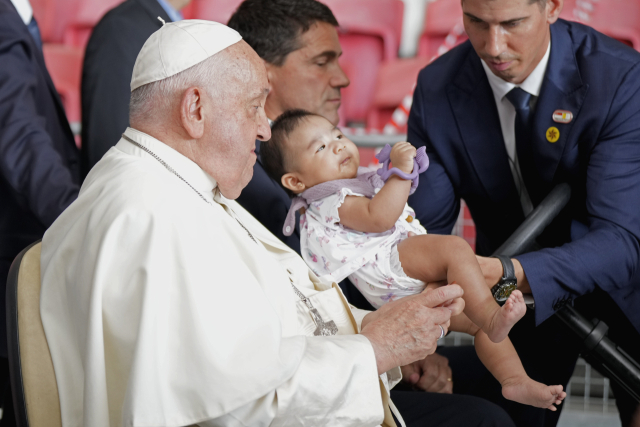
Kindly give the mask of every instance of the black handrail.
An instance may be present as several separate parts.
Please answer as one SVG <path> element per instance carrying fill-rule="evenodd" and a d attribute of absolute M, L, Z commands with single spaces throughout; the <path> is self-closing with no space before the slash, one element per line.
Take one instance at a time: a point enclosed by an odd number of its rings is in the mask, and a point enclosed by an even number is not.
<path fill-rule="evenodd" d="M 630 396 L 640 403 L 640 365 L 612 342 L 606 335 L 608 327 L 605 323 L 596 319 L 594 323 L 581 315 L 569 304 L 556 311 L 556 315 L 583 341 L 584 348 L 580 355 L 593 367 L 601 373 L 617 383 L 628 392 Z M 512 257 L 525 252 L 533 246 L 535 240 L 569 202 L 572 191 L 567 183 L 557 185 L 542 202 L 529 214 L 525 220 L 507 240 L 493 254 Z"/>

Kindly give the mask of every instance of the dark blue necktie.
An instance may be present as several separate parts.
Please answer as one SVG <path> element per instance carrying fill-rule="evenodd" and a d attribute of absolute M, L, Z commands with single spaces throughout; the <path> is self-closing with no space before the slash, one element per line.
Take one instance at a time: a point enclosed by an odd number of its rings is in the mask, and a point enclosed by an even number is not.
<path fill-rule="evenodd" d="M 42 50 L 42 43 L 40 31 L 36 21 L 34 17 L 32 19 L 28 25 L 28 29 L 31 35 L 39 49 Z"/>
<path fill-rule="evenodd" d="M 535 190 L 535 174 L 533 162 L 532 131 L 531 127 L 532 121 L 532 110 L 530 104 L 532 95 L 518 87 L 514 87 L 506 96 L 515 108 L 516 112 L 515 125 L 515 134 L 517 158 L 522 175 L 523 182 L 520 184 L 526 186 L 533 205 L 536 206 L 539 200 L 536 200 L 532 190 Z"/>

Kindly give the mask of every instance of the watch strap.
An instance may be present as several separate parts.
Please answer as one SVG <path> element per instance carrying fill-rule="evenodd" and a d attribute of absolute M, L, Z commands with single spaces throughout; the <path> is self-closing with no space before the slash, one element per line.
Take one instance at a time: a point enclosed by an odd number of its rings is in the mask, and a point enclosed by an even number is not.
<path fill-rule="evenodd" d="M 511 258 L 504 255 L 498 255 L 494 258 L 498 258 L 501 262 L 503 270 L 502 280 L 516 280 L 515 272 L 515 268 Z"/>
<path fill-rule="evenodd" d="M 499 259 L 503 267 L 503 274 L 500 280 L 496 285 L 492 287 L 491 292 L 495 300 L 502 305 L 517 286 L 517 279 L 515 275 L 515 268 L 511 259 L 512 258 L 503 255 L 499 255 L 494 257 Z"/>

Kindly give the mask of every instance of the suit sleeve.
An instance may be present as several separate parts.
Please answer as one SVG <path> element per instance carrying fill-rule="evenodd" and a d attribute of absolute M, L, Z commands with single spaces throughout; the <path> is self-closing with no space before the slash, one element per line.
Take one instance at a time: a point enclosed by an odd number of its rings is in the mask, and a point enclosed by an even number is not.
<path fill-rule="evenodd" d="M 135 60 L 142 44 L 136 41 L 141 37 L 125 34 L 131 31 L 128 25 L 119 25 L 118 20 L 106 19 L 97 27 L 88 45 L 83 66 L 82 99 L 83 127 L 82 167 L 84 176 L 100 160 L 109 149 L 117 143 L 129 124 L 130 83 Z"/>
<path fill-rule="evenodd" d="M 536 302 L 536 322 L 540 323 L 548 317 L 562 304 L 594 290 L 596 286 L 609 293 L 615 292 L 632 285 L 632 280 L 637 273 L 640 260 L 640 68 L 637 64 L 625 76 L 614 97 L 608 117 L 589 158 L 586 179 L 586 208 L 588 216 L 588 233 L 558 248 L 546 249 L 516 257 L 522 264 Z"/>
<path fill-rule="evenodd" d="M 36 216 L 44 226 L 48 227 L 71 202 L 76 199 L 79 189 L 65 161 L 55 148 L 50 136 L 46 130 L 46 123 L 50 118 L 40 115 L 36 107 L 36 92 L 39 70 L 34 68 L 33 62 L 29 56 L 34 54 L 28 44 L 16 37 L 15 25 L 6 14 L 0 14 L 0 55 L 2 66 L 0 66 L 0 172 L 4 181 L 8 184 L 18 200 Z"/>
<path fill-rule="evenodd" d="M 450 234 L 457 219 L 460 207 L 460 200 L 455 191 L 452 182 L 430 140 L 427 131 L 427 126 L 436 126 L 436 123 L 427 124 L 428 118 L 424 108 L 423 90 L 421 81 L 425 80 L 422 72 L 415 91 L 412 106 L 408 122 L 408 141 L 416 147 L 426 146 L 426 150 L 429 157 L 429 168 L 419 176 L 419 184 L 414 194 L 409 197 L 408 203 L 415 211 L 417 217 L 430 234 Z"/>

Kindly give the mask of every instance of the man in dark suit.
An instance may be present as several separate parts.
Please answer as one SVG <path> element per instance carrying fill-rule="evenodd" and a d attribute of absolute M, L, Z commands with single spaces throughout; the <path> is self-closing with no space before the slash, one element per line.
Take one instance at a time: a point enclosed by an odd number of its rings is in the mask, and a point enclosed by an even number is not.
<path fill-rule="evenodd" d="M 246 0 L 238 8 L 228 23 L 230 27 L 236 29 L 265 62 L 271 90 L 265 105 L 266 116 L 272 121 L 289 108 L 302 108 L 322 115 L 336 125 L 339 120 L 338 113 L 341 97 L 340 90 L 351 83 L 337 61 L 342 52 L 336 29 L 338 22 L 327 6 L 313 1 L 277 0 L 272 2 L 263 0 Z M 290 205 L 290 199 L 278 183 L 270 179 L 262 167 L 259 154 L 261 141 L 256 141 L 256 151 L 258 159 L 254 168 L 254 177 L 238 199 L 239 203 L 266 226 L 273 233 L 296 251 L 300 253 L 300 237 L 297 230 L 290 236 L 283 236 L 282 227 Z"/>
<path fill-rule="evenodd" d="M 182 19 L 180 12 L 191 0 L 128 0 L 106 13 L 94 29 L 87 46 L 84 59 L 81 90 L 82 102 L 82 145 L 81 149 L 82 173 L 84 177 L 110 148 L 116 144 L 129 124 L 130 83 L 134 64 L 138 53 L 149 36 L 163 25 L 159 18 L 167 22 L 172 22 Z"/>
<path fill-rule="evenodd" d="M 10 0 L 0 0 L 0 87 L 0 359 L 1 393 L 8 389 L 8 377 L 5 302 L 5 288 L 9 267 L 16 255 L 27 246 L 42 237 L 45 231 L 64 209 L 77 197 L 79 189 L 79 154 L 61 102 L 47 71 L 41 49 L 37 25 L 30 15 L 26 17 L 29 22 L 23 20 Z M 11 415 L 6 392 L 3 425 Z"/>
<path fill-rule="evenodd" d="M 564 2 L 560 0 L 463 0 L 464 26 L 470 39 L 421 71 L 409 120 L 409 141 L 418 146 L 426 146 L 432 163 L 409 202 L 426 228 L 433 233 L 449 233 L 456 219 L 461 198 L 467 202 L 477 228 L 477 252 L 489 256 L 558 183 L 569 183 L 573 192 L 569 204 L 537 241 L 544 249 L 515 257 L 512 261 L 520 290 L 533 293 L 536 309 L 509 334 L 531 376 L 543 382 L 567 384 L 580 347 L 551 314 L 564 304 L 572 303 L 611 326 L 609 336 L 640 361 L 637 344 L 640 340 L 640 221 L 640 53 L 585 26 L 557 19 Z M 489 285 L 498 284 L 503 274 L 502 263 L 496 258 L 479 258 Z M 635 403 L 613 385 L 624 426 L 629 424 Z M 547 425 L 555 423 L 555 414 L 543 413 Z"/>
<path fill-rule="evenodd" d="M 336 125 L 339 120 L 340 90 L 350 83 L 337 61 L 342 52 L 336 28 L 338 23 L 331 11 L 324 5 L 312 0 L 245 0 L 238 8 L 227 25 L 236 29 L 265 62 L 271 91 L 266 99 L 265 110 L 268 118 L 274 120 L 288 108 L 302 108 L 322 115 Z M 486 391 L 474 387 L 475 382 L 489 374 L 477 358 L 472 347 L 449 347 L 444 350 L 447 357 L 435 354 L 409 367 L 402 367 L 406 378 L 413 372 L 415 385 L 432 393 L 410 392 L 411 385 L 405 386 L 404 390 L 392 389 L 392 398 L 409 425 L 436 425 L 447 419 L 451 425 L 474 425 L 460 408 L 465 407 L 471 411 L 482 409 L 487 420 L 507 416 L 495 406 L 481 400 L 459 396 L 451 396 L 452 391 L 484 397 Z M 260 159 L 260 141 L 256 141 L 257 159 L 252 180 L 243 190 L 237 201 L 272 232 L 296 251 L 300 252 L 300 238 L 298 230 L 290 236 L 283 236 L 282 229 L 291 201 L 279 184 L 268 176 L 262 167 Z M 350 302 L 359 307 L 373 309 L 357 290 L 346 280 L 340 284 Z M 474 422 L 482 423 L 483 416 L 479 416 Z"/>

